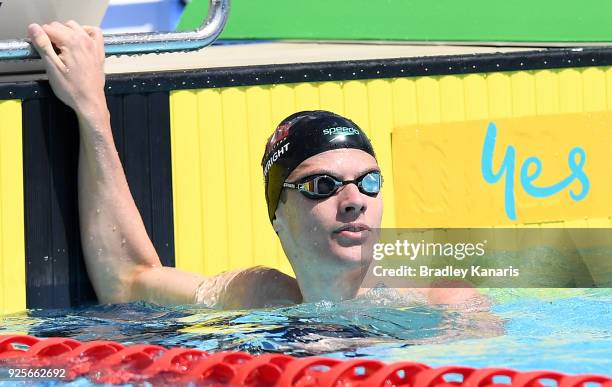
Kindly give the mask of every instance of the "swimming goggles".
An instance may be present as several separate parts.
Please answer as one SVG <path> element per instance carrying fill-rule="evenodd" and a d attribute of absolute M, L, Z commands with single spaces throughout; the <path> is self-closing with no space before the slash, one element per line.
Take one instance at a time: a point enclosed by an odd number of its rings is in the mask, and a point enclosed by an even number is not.
<path fill-rule="evenodd" d="M 353 180 L 340 181 L 331 176 L 323 174 L 310 176 L 305 178 L 299 183 L 283 183 L 284 188 L 296 189 L 306 197 L 312 199 L 320 199 L 327 198 L 335 194 L 340 187 L 351 183 L 356 184 L 360 192 L 371 197 L 375 197 L 380 191 L 383 181 L 382 174 L 378 171 L 371 171 Z"/>

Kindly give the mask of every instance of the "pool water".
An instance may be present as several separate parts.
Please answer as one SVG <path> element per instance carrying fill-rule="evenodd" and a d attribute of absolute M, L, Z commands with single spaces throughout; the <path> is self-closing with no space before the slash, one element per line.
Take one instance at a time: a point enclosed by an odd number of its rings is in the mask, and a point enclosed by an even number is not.
<path fill-rule="evenodd" d="M 411 360 L 437 366 L 453 364 L 477 367 L 502 366 L 523 370 L 548 369 L 571 373 L 596 373 L 608 375 L 612 372 L 612 289 L 528 290 L 495 289 L 488 292 L 494 303 L 488 312 L 465 312 L 418 304 L 406 305 L 395 299 L 370 297 L 339 303 L 323 302 L 263 310 L 222 311 L 191 305 L 167 307 L 138 302 L 114 305 L 102 305 L 56 310 L 33 310 L 0 317 L 0 333 L 25 333 L 40 337 L 56 336 L 69 337 L 83 341 L 101 339 L 118 341 L 124 344 L 139 343 L 192 347 L 207 350 L 238 350 L 252 353 L 279 352 L 296 356 L 323 355 L 339 358 L 374 358 L 389 362 Z"/>

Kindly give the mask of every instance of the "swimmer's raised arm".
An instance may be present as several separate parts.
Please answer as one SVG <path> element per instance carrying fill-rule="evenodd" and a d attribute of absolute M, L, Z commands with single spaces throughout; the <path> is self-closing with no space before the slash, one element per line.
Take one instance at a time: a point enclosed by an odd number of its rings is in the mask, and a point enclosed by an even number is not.
<path fill-rule="evenodd" d="M 104 45 L 101 31 L 97 28 L 83 27 L 74 22 L 61 23 L 55 22 L 45 26 L 31 25 L 28 30 L 32 41 L 42 57 L 53 90 L 59 99 L 75 111 L 79 120 L 80 136 L 78 179 L 79 213 L 82 245 L 88 273 L 100 302 L 123 302 L 144 298 L 142 293 L 158 284 L 159 288 L 150 301 L 183 303 L 192 301 L 197 287 L 204 278 L 198 275 L 163 268 L 156 252 L 146 232 L 142 220 L 131 195 L 113 139 L 104 90 Z M 59 50 L 59 54 L 55 52 L 53 45 Z M 145 286 L 136 286 L 143 281 Z"/>
<path fill-rule="evenodd" d="M 238 282 L 231 280 L 236 277 L 258 281 L 262 276 L 255 271 L 248 270 L 238 276 L 226 274 L 210 278 L 169 267 L 163 267 L 145 228 L 130 191 L 113 139 L 104 90 L 104 45 L 102 33 L 98 28 L 83 27 L 72 21 L 64 24 L 56 22 L 42 26 L 34 24 L 29 27 L 30 38 L 42 57 L 52 88 L 58 98 L 75 111 L 79 122 L 80 141 L 78 177 L 79 216 L 83 251 L 89 276 L 100 303 L 112 303 L 142 300 L 164 304 L 182 304 L 196 302 L 196 289 L 201 289 L 198 301 L 224 307 L 248 307 L 260 301 L 257 285 L 251 292 L 251 296 L 242 302 L 238 296 L 250 293 L 244 290 L 249 281 Z M 267 268 L 265 276 L 272 278 L 279 273 Z M 208 302 L 207 297 L 217 301 Z M 58 55 L 53 46 L 60 50 Z"/>

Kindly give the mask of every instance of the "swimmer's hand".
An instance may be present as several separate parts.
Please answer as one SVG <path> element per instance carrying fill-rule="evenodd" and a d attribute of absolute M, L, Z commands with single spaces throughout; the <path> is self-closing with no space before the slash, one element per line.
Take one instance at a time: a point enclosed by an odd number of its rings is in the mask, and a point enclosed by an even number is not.
<path fill-rule="evenodd" d="M 81 26 L 72 20 L 64 23 L 55 22 L 41 26 L 37 24 L 31 24 L 28 28 L 29 38 L 41 57 L 48 75 L 50 84 L 54 92 L 60 100 L 80 114 L 99 108 L 104 98 L 104 86 L 105 82 L 104 69 L 104 63 L 105 57 L 103 35 L 98 27 Z"/>

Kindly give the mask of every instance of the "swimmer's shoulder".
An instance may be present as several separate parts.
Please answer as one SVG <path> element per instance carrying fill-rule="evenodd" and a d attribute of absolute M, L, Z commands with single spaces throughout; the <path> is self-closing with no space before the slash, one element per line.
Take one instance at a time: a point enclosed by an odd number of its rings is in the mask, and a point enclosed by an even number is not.
<path fill-rule="evenodd" d="M 296 279 L 276 269 L 263 266 L 256 266 L 245 270 L 242 277 L 244 293 L 244 299 L 249 301 L 252 308 L 257 308 L 297 304 L 302 302 L 302 295 Z"/>
<path fill-rule="evenodd" d="M 251 309 L 298 304 L 302 302 L 302 296 L 296 279 L 276 269 L 262 266 L 251 267 L 251 268 L 222 273 L 206 280 L 201 284 L 196 293 L 196 303 L 224 309 Z"/>

